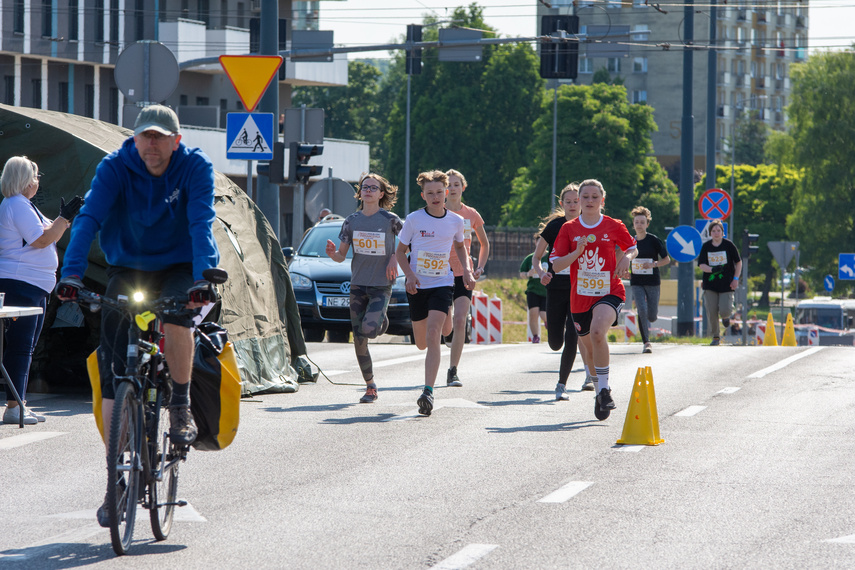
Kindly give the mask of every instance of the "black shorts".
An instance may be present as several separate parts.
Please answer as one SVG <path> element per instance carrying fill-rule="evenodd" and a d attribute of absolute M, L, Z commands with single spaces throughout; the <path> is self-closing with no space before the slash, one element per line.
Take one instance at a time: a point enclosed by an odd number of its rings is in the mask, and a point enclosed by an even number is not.
<path fill-rule="evenodd" d="M 579 337 L 586 336 L 590 333 L 590 328 L 592 320 L 593 312 L 594 307 L 603 304 L 607 305 L 614 309 L 615 313 L 615 319 L 611 326 L 616 326 L 618 323 L 618 316 L 623 307 L 625 302 L 615 295 L 606 295 L 594 304 L 588 311 L 581 313 L 575 313 L 571 314 Z"/>
<path fill-rule="evenodd" d="M 452 299 L 455 300 L 460 297 L 464 296 L 468 297 L 471 302 L 472 294 L 472 290 L 466 289 L 463 278 L 462 276 L 455 276 L 454 281 L 453 294 Z"/>
<path fill-rule="evenodd" d="M 535 293 L 526 292 L 526 296 L 527 306 L 528 309 L 537 308 L 541 311 L 546 311 L 546 297 Z"/>
<path fill-rule="evenodd" d="M 438 287 L 423 289 L 419 289 L 416 294 L 407 294 L 411 319 L 414 322 L 423 320 L 428 317 L 429 311 L 434 310 L 448 314 L 452 301 L 453 286 Z"/>

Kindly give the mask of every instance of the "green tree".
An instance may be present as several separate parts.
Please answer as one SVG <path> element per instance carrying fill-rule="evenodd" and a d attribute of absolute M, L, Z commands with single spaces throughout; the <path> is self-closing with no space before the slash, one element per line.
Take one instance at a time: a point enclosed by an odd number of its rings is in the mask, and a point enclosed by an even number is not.
<path fill-rule="evenodd" d="M 488 46 L 483 49 L 482 62 L 439 62 L 436 49 L 424 50 L 422 74 L 412 76 L 411 126 L 410 210 L 420 207 L 419 189 L 415 182 L 416 174 L 422 170 L 455 168 L 463 173 L 469 183 L 463 201 L 477 209 L 489 226 L 497 223 L 504 203 L 510 194 L 511 182 L 517 170 L 525 162 L 525 153 L 531 138 L 531 124 L 539 113 L 543 81 L 538 74 L 538 60 L 534 51 L 527 43 L 503 46 Z M 405 168 L 406 75 L 390 71 L 389 80 L 399 82 L 389 116 L 382 161 L 390 179 L 403 189 Z M 459 26 L 489 30 L 483 20 L 483 9 L 474 4 L 455 9 L 450 17 Z M 436 28 L 426 26 L 423 31 L 425 42 L 438 36 Z M 392 68 L 402 69 L 404 58 L 399 56 Z M 425 25 L 434 23 L 434 18 L 426 18 Z M 397 203 L 403 207 L 403 195 Z"/>
<path fill-rule="evenodd" d="M 662 208 L 654 213 L 657 224 L 651 231 L 660 230 L 658 224 L 672 223 L 676 218 L 677 190 L 656 160 L 646 155 L 651 151 L 650 133 L 656 129 L 652 108 L 646 105 L 629 105 L 625 87 L 601 83 L 589 86 L 565 85 L 558 89 L 558 140 L 557 191 L 571 181 L 580 181 L 587 178 L 597 178 L 603 183 L 607 193 L 605 208 L 608 215 L 629 222 L 629 211 L 645 199 L 652 205 L 651 210 Z M 548 213 L 551 202 L 553 103 L 548 100 L 543 102 L 540 115 L 533 125 L 534 138 L 527 151 L 528 162 L 514 179 L 511 198 L 503 210 L 502 225 L 531 226 Z"/>
<path fill-rule="evenodd" d="M 824 274 L 836 274 L 838 253 L 855 251 L 855 160 L 855 95 L 852 90 L 855 79 L 855 52 L 825 52 L 813 55 L 804 63 L 791 66 L 791 77 L 793 85 L 788 113 L 794 144 L 794 160 L 796 165 L 804 169 L 803 186 L 795 197 L 795 209 L 786 224 L 791 236 L 801 243 L 801 262 L 816 269 L 809 273 L 809 281 L 818 287 Z"/>
<path fill-rule="evenodd" d="M 764 149 L 769 129 L 765 122 L 761 121 L 758 110 L 751 110 L 742 119 L 737 122 L 736 131 L 735 160 L 736 164 L 748 164 L 752 165 L 763 164 L 765 156 Z"/>

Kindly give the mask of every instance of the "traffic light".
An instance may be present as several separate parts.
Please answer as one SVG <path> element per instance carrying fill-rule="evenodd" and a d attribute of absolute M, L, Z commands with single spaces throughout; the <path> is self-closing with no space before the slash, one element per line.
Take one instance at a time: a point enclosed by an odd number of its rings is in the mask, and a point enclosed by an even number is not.
<path fill-rule="evenodd" d="M 742 247 L 742 257 L 746 258 L 755 253 L 759 250 L 759 246 L 751 244 L 756 244 L 759 238 L 758 234 L 750 234 L 748 228 L 743 228 Z"/>
<path fill-rule="evenodd" d="M 279 142 L 275 142 L 273 146 L 273 157 L 268 163 L 259 162 L 257 166 L 257 173 L 268 176 L 269 183 L 281 185 L 285 183 L 284 158 L 284 143 Z"/>
<path fill-rule="evenodd" d="M 415 48 L 406 52 L 406 74 L 413 75 L 421 74 L 421 64 L 422 48 Z M 422 25 L 411 24 L 407 26 L 407 33 L 406 42 L 422 42 Z"/>
<path fill-rule="evenodd" d="M 313 156 L 317 156 L 322 154 L 324 149 L 323 145 L 315 145 L 298 142 L 290 142 L 289 159 L 288 184 L 294 184 L 298 182 L 305 184 L 311 177 L 320 175 L 323 167 L 319 165 L 308 165 L 307 162 Z"/>
<path fill-rule="evenodd" d="M 577 78 L 579 42 L 574 38 L 568 41 L 557 41 L 540 44 L 540 55 L 541 59 L 540 76 L 544 78 L 573 79 Z M 579 17 L 566 15 L 546 15 L 541 18 L 541 35 L 559 36 L 564 38 L 578 34 L 579 26 Z"/>

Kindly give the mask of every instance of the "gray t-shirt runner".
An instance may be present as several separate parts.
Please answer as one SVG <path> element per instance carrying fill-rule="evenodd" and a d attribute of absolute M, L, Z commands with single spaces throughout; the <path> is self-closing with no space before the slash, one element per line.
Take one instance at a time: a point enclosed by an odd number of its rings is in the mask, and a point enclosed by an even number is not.
<path fill-rule="evenodd" d="M 352 271 L 351 283 L 360 286 L 389 286 L 392 282 L 386 277 L 386 271 L 390 258 L 394 255 L 396 246 L 395 239 L 403 224 L 398 216 L 381 208 L 377 213 L 367 217 L 361 210 L 346 217 L 338 238 L 344 243 L 348 243 L 353 250 Z"/>

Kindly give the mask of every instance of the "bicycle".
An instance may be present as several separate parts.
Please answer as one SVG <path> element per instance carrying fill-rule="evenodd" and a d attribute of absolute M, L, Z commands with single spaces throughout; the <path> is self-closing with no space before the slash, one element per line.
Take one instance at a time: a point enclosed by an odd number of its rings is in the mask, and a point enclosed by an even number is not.
<path fill-rule="evenodd" d="M 169 440 L 167 406 L 171 397 L 171 381 L 160 343 L 164 335 L 159 324 L 165 316 L 195 315 L 198 310 L 184 308 L 189 299 L 166 297 L 149 302 L 120 295 L 117 299 L 111 299 L 81 288 L 72 302 L 88 306 L 94 312 L 104 308 L 122 312 L 128 319 L 128 348 L 124 375 L 115 375 L 116 390 L 107 448 L 108 480 L 106 505 L 108 513 L 112 546 L 117 555 L 127 554 L 132 541 L 138 504 L 148 510 L 153 534 L 157 541 L 166 540 L 171 529 L 175 507 L 188 504 L 177 499 L 179 464 L 186 460 L 190 445 L 176 445 Z M 224 269 L 215 268 L 204 271 L 204 278 L 214 285 L 224 283 L 228 277 Z"/>

